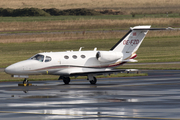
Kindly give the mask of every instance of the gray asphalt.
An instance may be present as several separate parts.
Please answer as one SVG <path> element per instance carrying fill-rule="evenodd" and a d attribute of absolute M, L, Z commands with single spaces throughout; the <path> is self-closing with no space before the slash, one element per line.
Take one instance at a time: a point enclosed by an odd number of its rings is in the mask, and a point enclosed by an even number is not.
<path fill-rule="evenodd" d="M 176 120 L 180 119 L 180 113 L 179 115 L 180 107 L 180 70 L 151 70 L 147 71 L 142 71 L 149 74 L 149 76 L 133 77 L 111 78 L 104 78 L 98 79 L 97 85 L 90 85 L 88 81 L 80 79 L 71 81 L 70 85 L 64 85 L 62 81 L 47 81 L 31 82 L 35 86 L 23 87 L 19 87 L 16 85 L 20 82 L 0 82 L 0 120 L 7 120 L 11 119 L 16 120 L 30 120 L 34 119 L 43 120 L 76 119 L 88 119 L 107 120 L 112 119 L 131 120 L 135 120 L 139 119 L 142 120 L 146 119 L 151 120 L 161 120 L 167 119 Z"/>

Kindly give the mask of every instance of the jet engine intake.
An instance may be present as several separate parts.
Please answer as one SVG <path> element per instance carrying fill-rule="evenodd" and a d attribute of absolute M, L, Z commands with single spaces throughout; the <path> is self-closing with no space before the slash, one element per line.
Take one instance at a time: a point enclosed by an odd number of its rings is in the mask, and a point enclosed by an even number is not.
<path fill-rule="evenodd" d="M 101 62 L 112 62 L 122 58 L 123 54 L 122 56 L 122 53 L 118 52 L 108 51 L 98 51 L 96 55 L 97 60 Z"/>

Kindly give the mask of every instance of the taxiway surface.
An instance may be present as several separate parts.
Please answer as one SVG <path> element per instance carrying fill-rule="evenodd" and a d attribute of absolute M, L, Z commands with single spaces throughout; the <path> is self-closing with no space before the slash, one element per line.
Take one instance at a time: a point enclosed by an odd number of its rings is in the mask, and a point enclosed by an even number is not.
<path fill-rule="evenodd" d="M 97 85 L 90 85 L 87 80 L 72 80 L 70 85 L 64 85 L 62 81 L 47 81 L 31 82 L 35 86 L 23 87 L 17 87 L 18 82 L 0 82 L 0 120 L 7 120 L 11 119 L 16 120 L 30 120 L 34 119 L 43 120 L 76 119 L 96 119 L 100 120 L 119 119 L 125 120 L 144 119 L 152 120 L 167 119 L 180 119 L 180 113 L 179 115 L 180 107 L 180 70 L 152 70 L 146 71 L 150 76 L 133 77 L 111 78 L 104 78 L 98 79 Z"/>

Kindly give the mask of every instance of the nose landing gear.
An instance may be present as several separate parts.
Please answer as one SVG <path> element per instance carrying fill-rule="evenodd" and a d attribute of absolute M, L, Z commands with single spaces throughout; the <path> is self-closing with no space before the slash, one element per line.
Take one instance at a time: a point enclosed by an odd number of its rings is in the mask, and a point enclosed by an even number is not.
<path fill-rule="evenodd" d="M 28 86 L 29 82 L 26 77 L 23 82 L 23 84 L 27 84 Z"/>
<path fill-rule="evenodd" d="M 26 77 L 23 82 L 23 83 L 18 84 L 18 86 L 32 86 L 31 82 L 30 84 L 29 82 Z"/>

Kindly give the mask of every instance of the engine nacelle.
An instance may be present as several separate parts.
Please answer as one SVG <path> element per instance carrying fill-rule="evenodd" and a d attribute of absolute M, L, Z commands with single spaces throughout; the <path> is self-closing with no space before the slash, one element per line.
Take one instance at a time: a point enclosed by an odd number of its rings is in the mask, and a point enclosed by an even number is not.
<path fill-rule="evenodd" d="M 118 52 L 108 51 L 98 51 L 96 55 L 97 60 L 101 62 L 112 62 L 117 60 L 123 57 L 122 53 Z"/>

